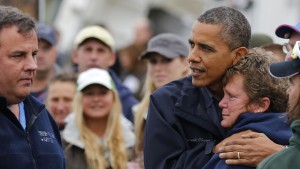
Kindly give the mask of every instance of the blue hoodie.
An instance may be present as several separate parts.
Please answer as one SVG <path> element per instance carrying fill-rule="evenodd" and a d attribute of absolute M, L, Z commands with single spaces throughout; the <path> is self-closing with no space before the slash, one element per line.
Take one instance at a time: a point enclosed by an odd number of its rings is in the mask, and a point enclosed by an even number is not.
<path fill-rule="evenodd" d="M 226 135 L 225 130 L 220 126 L 221 111 L 218 105 L 218 101 L 213 97 L 209 90 L 205 87 L 196 87 L 192 85 L 192 77 L 189 76 L 182 79 L 174 81 L 163 86 L 155 91 L 151 96 L 145 131 L 144 160 L 146 169 L 193 169 L 202 168 L 209 160 L 213 154 L 213 149 L 216 144 L 223 140 Z"/>
<path fill-rule="evenodd" d="M 62 147 L 61 146 L 61 137 L 56 123 L 46 109 L 45 106 L 38 101 L 32 96 L 28 96 L 24 101 L 25 114 L 26 120 L 26 128 L 24 130 L 19 121 L 11 111 L 7 107 L 6 99 L 4 97 L 0 97 L 0 136 L 1 140 L 0 149 L 0 168 L 3 169 L 61 169 L 65 168 L 65 161 Z"/>
<path fill-rule="evenodd" d="M 262 133 L 266 134 L 271 140 L 278 144 L 285 145 L 289 145 L 289 139 L 292 135 L 292 131 L 289 126 L 290 126 L 286 117 L 284 113 L 275 113 L 268 112 L 264 113 L 245 113 L 241 114 L 227 135 L 229 136 L 236 133 L 247 130 L 251 130 Z M 219 153 L 216 153 L 206 165 L 201 169 L 255 169 L 255 167 L 251 167 L 236 165 L 227 165 L 224 159 L 219 159 Z"/>

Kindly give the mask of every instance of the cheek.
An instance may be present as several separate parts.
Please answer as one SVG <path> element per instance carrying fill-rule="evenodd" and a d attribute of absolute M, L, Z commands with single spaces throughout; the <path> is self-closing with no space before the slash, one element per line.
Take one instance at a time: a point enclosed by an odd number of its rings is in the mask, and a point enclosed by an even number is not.
<path fill-rule="evenodd" d="M 55 107 L 55 102 L 50 99 L 52 99 L 52 95 L 50 98 L 48 95 L 48 99 L 46 101 L 47 106 L 49 109 L 53 107 Z M 50 92 L 49 90 L 48 92 Z"/>
<path fill-rule="evenodd" d="M 242 112 L 245 111 L 245 107 L 246 107 L 245 103 L 236 101 L 237 102 L 228 102 L 228 109 L 230 113 L 231 111 L 231 115 L 237 116 L 235 115 L 237 114 L 241 114 L 238 112 Z"/>
<path fill-rule="evenodd" d="M 208 68 L 208 73 L 213 74 L 218 74 L 223 75 L 226 71 L 232 64 L 232 63 L 231 59 L 229 59 L 225 57 L 221 56 L 222 57 L 217 57 L 217 56 L 215 57 L 210 59 L 208 58 L 204 59 L 203 62 L 206 68 L 207 70 Z"/>
<path fill-rule="evenodd" d="M 66 108 L 70 110 L 72 109 L 72 102 L 66 102 L 65 105 Z"/>
<path fill-rule="evenodd" d="M 148 70 L 150 71 L 148 71 L 151 78 L 153 78 L 155 72 L 154 67 L 150 65 L 149 67 L 148 65 Z"/>
<path fill-rule="evenodd" d="M 82 99 L 82 103 L 83 109 L 84 109 L 90 105 L 88 104 L 92 101 L 91 100 L 84 97 Z"/>
<path fill-rule="evenodd" d="M 108 96 L 105 100 L 105 103 L 108 105 L 109 109 L 113 109 L 112 108 L 114 102 L 114 98 L 113 95 Z"/>

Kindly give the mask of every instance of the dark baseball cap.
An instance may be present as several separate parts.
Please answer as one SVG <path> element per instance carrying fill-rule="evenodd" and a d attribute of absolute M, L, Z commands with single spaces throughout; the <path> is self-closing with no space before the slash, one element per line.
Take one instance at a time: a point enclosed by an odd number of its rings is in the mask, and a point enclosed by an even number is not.
<path fill-rule="evenodd" d="M 163 33 L 155 36 L 149 40 L 146 51 L 141 54 L 140 59 L 144 59 L 148 57 L 150 53 L 157 53 L 170 59 L 173 59 L 178 57 L 181 56 L 187 57 L 189 52 L 188 44 L 186 40 L 186 43 L 180 36 L 170 33 Z"/>
<path fill-rule="evenodd" d="M 289 39 L 292 34 L 292 33 L 296 32 L 296 33 L 300 34 L 300 21 L 297 25 L 293 26 L 287 24 L 283 24 L 278 27 L 275 32 L 276 35 L 281 38 L 288 39 Z"/>
<path fill-rule="evenodd" d="M 274 63 L 270 65 L 270 67 L 269 71 L 271 75 L 278 78 L 291 77 L 300 73 L 300 41 L 297 41 L 292 51 L 291 56 L 292 60 L 280 62 Z"/>
<path fill-rule="evenodd" d="M 54 29 L 50 26 L 46 24 L 42 23 L 38 23 L 37 26 L 37 31 L 38 39 L 42 39 L 46 41 L 52 45 L 55 45 L 57 42 Z"/>

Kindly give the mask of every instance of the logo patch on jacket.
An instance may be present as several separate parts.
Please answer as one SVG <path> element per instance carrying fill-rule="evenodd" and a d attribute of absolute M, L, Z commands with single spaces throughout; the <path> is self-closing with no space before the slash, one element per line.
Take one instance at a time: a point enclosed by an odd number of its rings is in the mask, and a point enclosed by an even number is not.
<path fill-rule="evenodd" d="M 50 143 L 54 143 L 55 141 L 55 137 L 53 133 L 45 131 L 38 131 L 39 135 L 41 138 L 40 138 L 42 142 Z"/>

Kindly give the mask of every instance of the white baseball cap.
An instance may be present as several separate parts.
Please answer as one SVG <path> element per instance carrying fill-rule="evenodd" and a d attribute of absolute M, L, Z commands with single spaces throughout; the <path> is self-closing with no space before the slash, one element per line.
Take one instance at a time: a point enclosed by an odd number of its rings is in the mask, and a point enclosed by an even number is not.
<path fill-rule="evenodd" d="M 112 90 L 114 89 L 114 85 L 111 77 L 107 70 L 96 68 L 91 68 L 79 74 L 77 81 L 77 90 L 80 91 L 81 91 L 88 86 L 94 84 L 98 84 L 103 86 L 111 90 Z"/>

